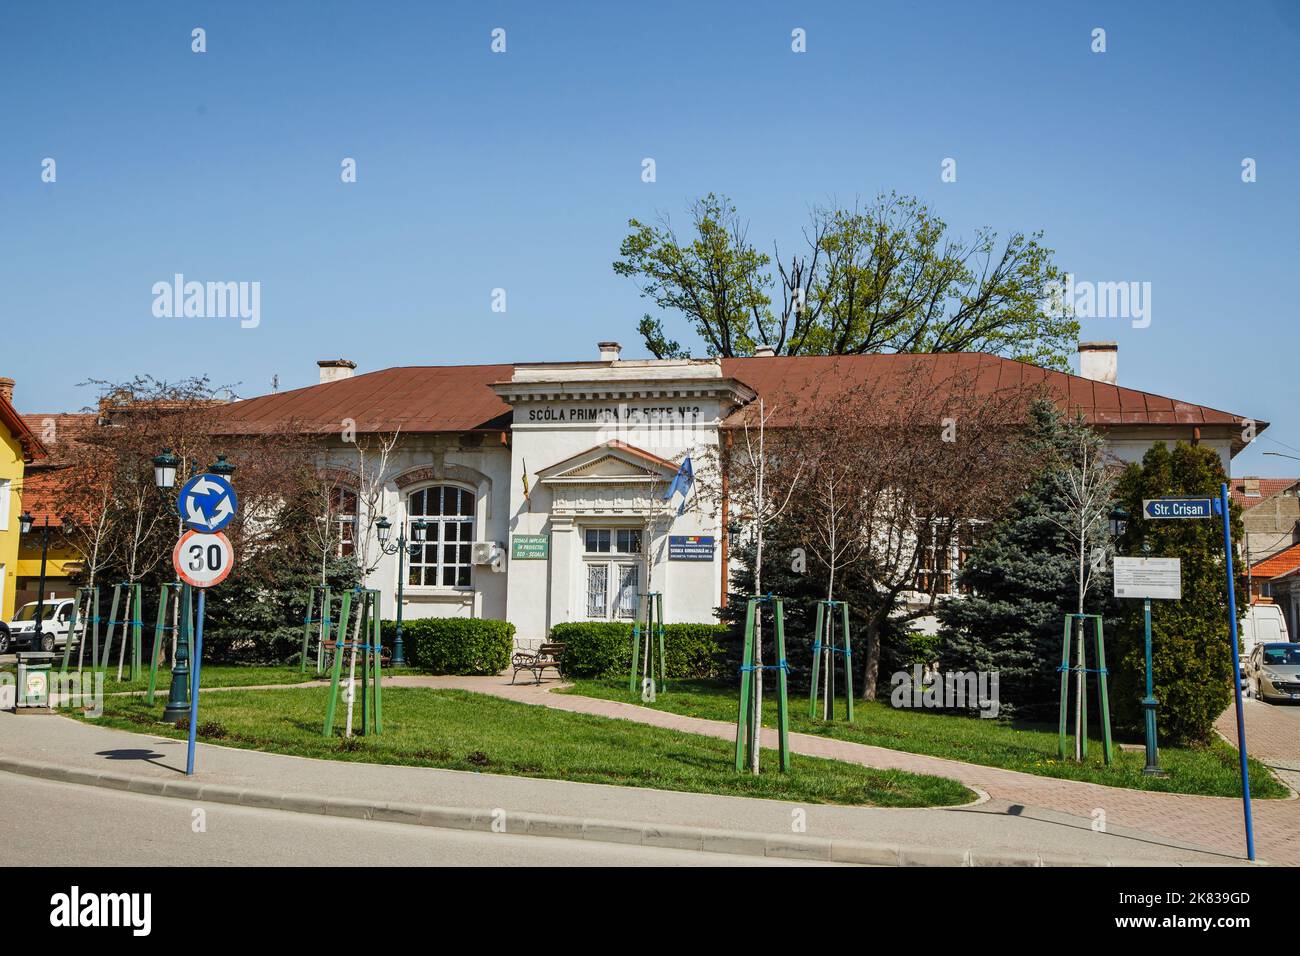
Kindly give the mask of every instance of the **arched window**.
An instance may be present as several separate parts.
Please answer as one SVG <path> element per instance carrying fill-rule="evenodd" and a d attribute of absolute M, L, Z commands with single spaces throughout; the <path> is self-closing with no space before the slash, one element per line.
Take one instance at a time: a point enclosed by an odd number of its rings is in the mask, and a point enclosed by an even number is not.
<path fill-rule="evenodd" d="M 336 556 L 347 557 L 355 554 L 355 532 L 358 510 L 358 496 L 355 491 L 341 486 L 337 486 L 329 490 L 329 502 L 327 515 L 316 520 L 329 522 L 332 526 L 328 531 Z"/>
<path fill-rule="evenodd" d="M 424 545 L 410 562 L 407 584 L 416 586 L 469 587 L 472 562 L 471 552 L 474 539 L 474 493 L 454 486 L 434 486 L 412 493 L 407 500 L 408 521 L 423 517 L 428 524 Z M 411 535 L 408 522 L 407 539 Z"/>

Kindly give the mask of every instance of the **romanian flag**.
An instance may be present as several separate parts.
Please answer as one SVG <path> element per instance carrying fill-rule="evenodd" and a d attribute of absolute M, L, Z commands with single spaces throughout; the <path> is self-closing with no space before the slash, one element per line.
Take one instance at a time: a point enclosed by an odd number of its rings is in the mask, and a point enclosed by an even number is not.
<path fill-rule="evenodd" d="M 528 479 L 526 460 L 523 460 L 523 472 L 521 477 L 524 497 L 529 507 L 531 511 L 530 489 Z"/>
<path fill-rule="evenodd" d="M 675 475 L 669 487 L 662 497 L 664 501 L 670 500 L 679 490 L 682 494 L 682 501 L 677 513 L 681 515 L 684 511 L 692 484 L 694 479 L 693 468 L 689 455 L 685 459 Z"/>

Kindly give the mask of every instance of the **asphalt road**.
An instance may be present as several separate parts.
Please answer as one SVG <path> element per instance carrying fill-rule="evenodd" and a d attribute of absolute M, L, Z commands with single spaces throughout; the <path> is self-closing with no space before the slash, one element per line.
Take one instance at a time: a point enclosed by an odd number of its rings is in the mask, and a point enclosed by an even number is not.
<path fill-rule="evenodd" d="M 58 866 L 261 865 L 333 866 L 341 865 L 406 866 L 716 866 L 804 865 L 789 861 L 530 836 L 452 830 L 193 802 L 54 782 L 0 772 L 0 805 L 7 809 L 0 821 L 0 844 L 6 861 Z M 198 818 L 206 827 L 205 833 L 194 831 Z"/>

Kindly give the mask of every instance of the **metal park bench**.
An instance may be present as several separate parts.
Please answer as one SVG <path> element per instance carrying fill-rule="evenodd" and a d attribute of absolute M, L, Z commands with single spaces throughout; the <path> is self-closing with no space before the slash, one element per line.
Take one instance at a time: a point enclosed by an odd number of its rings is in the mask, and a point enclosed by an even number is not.
<path fill-rule="evenodd" d="M 530 671 L 534 675 L 535 683 L 541 684 L 542 672 L 548 668 L 554 669 L 559 674 L 560 663 L 565 647 L 564 643 L 544 643 L 534 652 L 520 650 L 515 652 L 512 659 L 512 664 L 514 671 L 511 683 L 514 684 L 518 673 L 522 670 Z"/>

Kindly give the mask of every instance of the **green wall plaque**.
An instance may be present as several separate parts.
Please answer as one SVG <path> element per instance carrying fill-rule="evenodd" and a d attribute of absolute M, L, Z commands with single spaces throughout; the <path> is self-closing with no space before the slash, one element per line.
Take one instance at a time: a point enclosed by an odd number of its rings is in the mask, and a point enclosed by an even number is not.
<path fill-rule="evenodd" d="M 511 559 L 524 560 L 546 560 L 549 556 L 549 535 L 512 535 Z"/>

